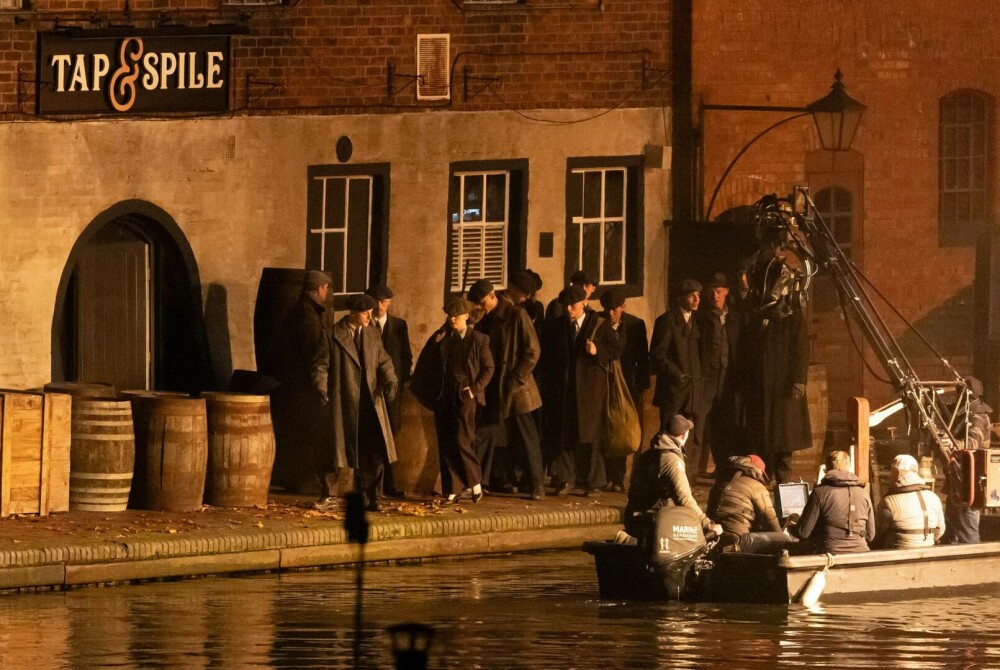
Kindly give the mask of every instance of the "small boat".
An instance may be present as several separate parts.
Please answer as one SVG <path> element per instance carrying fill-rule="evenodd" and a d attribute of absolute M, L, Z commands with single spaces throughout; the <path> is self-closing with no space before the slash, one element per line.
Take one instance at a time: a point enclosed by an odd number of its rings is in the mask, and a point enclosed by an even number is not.
<path fill-rule="evenodd" d="M 648 548 L 609 542 L 587 542 L 583 548 L 595 558 L 601 600 L 681 600 L 701 602 L 741 602 L 771 604 L 798 603 L 811 579 L 818 573 L 825 573 L 825 585 L 820 600 L 825 603 L 871 601 L 948 595 L 997 589 L 1000 584 L 1000 542 L 960 545 L 947 545 L 901 550 L 879 550 L 856 554 L 788 556 L 714 552 L 706 544 L 702 550 L 666 565 L 650 566 Z"/>

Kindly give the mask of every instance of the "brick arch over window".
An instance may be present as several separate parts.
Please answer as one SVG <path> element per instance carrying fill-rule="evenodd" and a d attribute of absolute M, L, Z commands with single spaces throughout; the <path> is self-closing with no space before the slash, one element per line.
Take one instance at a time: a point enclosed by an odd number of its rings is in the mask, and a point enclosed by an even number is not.
<path fill-rule="evenodd" d="M 939 239 L 941 246 L 957 246 L 973 244 L 986 228 L 992 217 L 989 183 L 989 164 L 992 151 L 991 132 L 993 101 L 986 93 L 970 89 L 961 89 L 950 93 L 941 98 L 939 105 Z"/>
<path fill-rule="evenodd" d="M 777 192 L 773 183 L 761 177 L 748 176 L 731 180 L 723 187 L 719 197 L 718 210 L 728 210 L 745 205 L 752 205 L 765 195 Z"/>

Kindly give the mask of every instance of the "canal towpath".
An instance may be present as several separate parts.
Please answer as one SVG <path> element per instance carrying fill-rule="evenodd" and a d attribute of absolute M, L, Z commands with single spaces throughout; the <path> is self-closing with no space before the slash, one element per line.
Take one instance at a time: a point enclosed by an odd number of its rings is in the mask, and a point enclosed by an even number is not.
<path fill-rule="evenodd" d="M 349 542 L 344 523 L 345 505 L 323 511 L 312 509 L 312 498 L 272 492 L 267 505 L 248 508 L 203 507 L 198 511 L 178 513 L 131 510 L 119 512 L 72 511 L 44 516 L 16 516 L 0 519 L 0 591 L 59 588 L 219 574 L 308 569 L 375 561 L 392 562 L 542 550 L 579 548 L 585 541 L 610 538 L 620 529 L 625 493 L 603 493 L 595 499 L 572 494 L 531 501 L 523 495 L 488 495 L 478 504 L 465 499 L 456 505 L 414 496 L 404 501 L 385 500 L 382 512 L 368 513 L 369 540 L 363 549 Z"/>

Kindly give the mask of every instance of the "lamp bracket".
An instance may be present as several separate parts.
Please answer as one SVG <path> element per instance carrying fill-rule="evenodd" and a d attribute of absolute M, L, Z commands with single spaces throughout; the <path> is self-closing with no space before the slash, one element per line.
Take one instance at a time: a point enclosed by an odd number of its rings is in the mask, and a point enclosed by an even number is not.
<path fill-rule="evenodd" d="M 471 75 L 469 66 L 463 67 L 463 101 L 467 101 L 479 94 L 494 84 L 502 84 L 502 78 L 498 77 L 488 77 Z M 470 82 L 478 82 L 483 84 L 474 91 L 470 92 Z"/>
<path fill-rule="evenodd" d="M 397 73 L 395 65 L 390 61 L 387 65 L 387 97 L 392 97 L 396 94 L 405 90 L 418 81 L 424 81 L 424 76 L 419 74 L 411 74 Z M 402 78 L 408 81 L 398 89 L 395 85 L 395 79 Z"/>

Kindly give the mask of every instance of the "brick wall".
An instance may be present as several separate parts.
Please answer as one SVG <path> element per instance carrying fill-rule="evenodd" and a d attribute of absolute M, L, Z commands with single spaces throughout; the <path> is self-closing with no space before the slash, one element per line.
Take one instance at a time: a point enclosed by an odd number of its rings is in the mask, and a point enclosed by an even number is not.
<path fill-rule="evenodd" d="M 847 3 L 830 0 L 802 3 L 789 0 L 752 0 L 735 4 L 721 0 L 696 3 L 694 22 L 695 94 L 707 103 L 800 106 L 825 96 L 836 68 L 841 68 L 848 93 L 869 106 L 853 147 L 864 159 L 862 233 L 854 242 L 865 272 L 907 318 L 934 332 L 935 345 L 964 373 L 971 371 L 972 305 L 959 296 L 974 280 L 974 248 L 941 246 L 938 239 L 938 99 L 961 88 L 978 89 L 997 99 L 1000 88 L 995 72 L 997 48 L 995 10 L 991 4 L 888 0 L 882 3 Z M 805 153 L 820 147 L 810 118 L 791 122 L 767 135 L 744 156 L 727 181 L 760 180 L 781 194 L 805 180 Z M 706 200 L 726 164 L 748 140 L 783 115 L 772 113 L 707 112 L 704 126 L 705 144 L 704 176 Z M 866 375 L 862 392 L 873 395 L 873 404 L 892 393 Z M 727 186 L 713 216 L 728 207 L 751 202 L 732 195 Z M 906 328 L 892 320 L 898 335 L 905 336 Z M 996 170 L 995 150 L 990 163 L 991 173 Z M 826 361 L 828 365 L 844 365 L 842 361 Z M 839 408 L 842 398 L 830 399 Z M 925 357 L 918 351 L 921 368 Z"/>
<path fill-rule="evenodd" d="M 648 107 L 665 105 L 666 84 L 642 88 L 642 60 L 662 72 L 650 72 L 649 80 L 657 79 L 668 66 L 669 3 L 650 0 L 616 1 L 600 5 L 597 0 L 537 0 L 527 5 L 512 5 L 491 9 L 460 9 L 461 0 L 301 0 L 279 8 L 224 8 L 217 0 L 172 2 L 142 0 L 130 3 L 130 16 L 122 15 L 122 2 L 83 0 L 36 0 L 30 12 L 0 15 L 0 109 L 9 119 L 31 117 L 36 31 L 51 30 L 55 25 L 91 28 L 124 23 L 138 27 L 152 27 L 162 18 L 192 26 L 223 22 L 242 23 L 250 32 L 233 38 L 233 110 L 257 113 L 393 113 L 444 106 L 458 111 L 552 108 Z M 427 33 L 450 33 L 453 77 L 452 102 L 416 104 L 413 86 L 391 97 L 387 95 L 387 64 L 391 62 L 400 74 L 416 73 L 416 35 Z M 466 67 L 470 76 L 468 101 L 463 94 Z M 395 83 L 398 89 L 409 81 L 401 76 Z M 18 71 L 23 81 L 18 92 Z"/>

